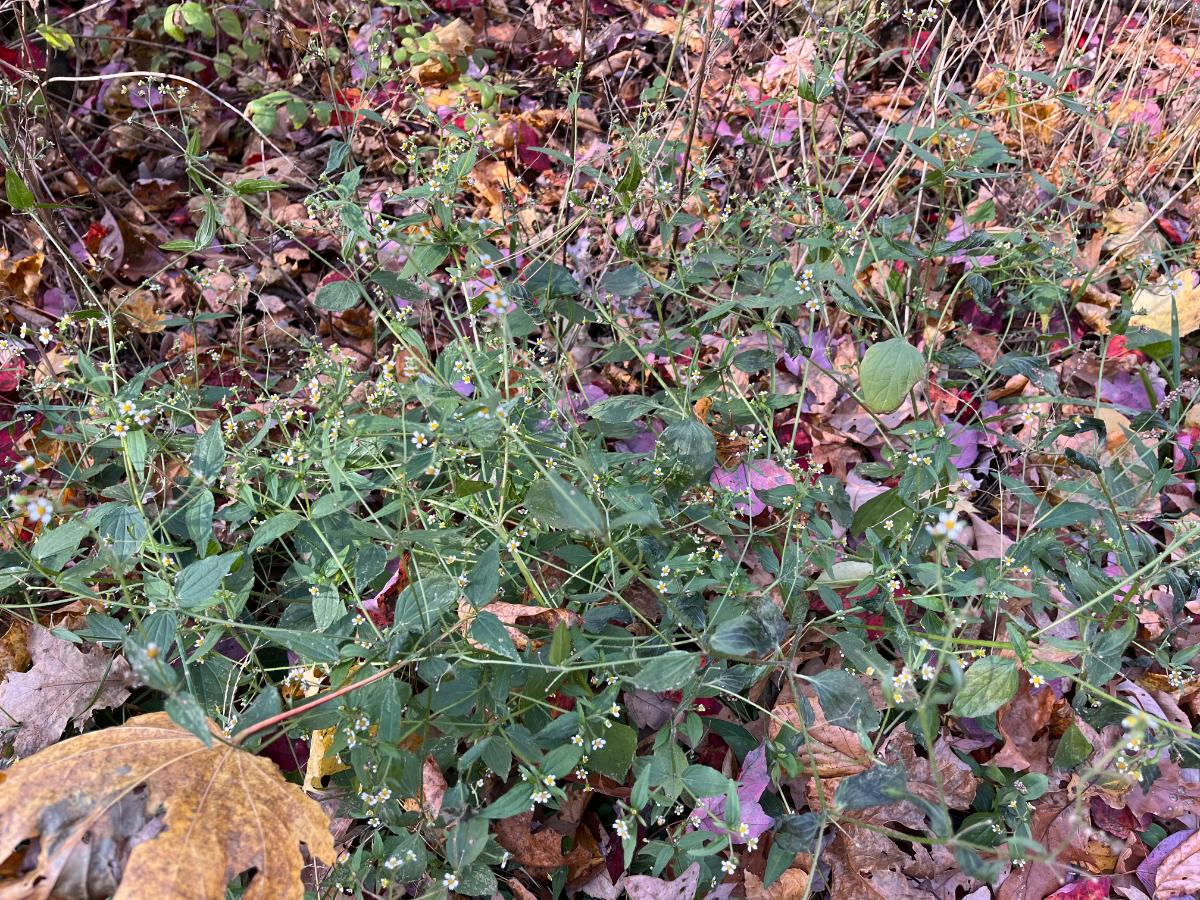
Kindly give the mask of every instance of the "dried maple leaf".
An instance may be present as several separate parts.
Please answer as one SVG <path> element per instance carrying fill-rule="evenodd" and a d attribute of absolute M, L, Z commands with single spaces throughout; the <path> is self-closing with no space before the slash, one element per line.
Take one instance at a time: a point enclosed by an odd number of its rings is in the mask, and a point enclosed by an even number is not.
<path fill-rule="evenodd" d="M 225 898 L 228 881 L 252 868 L 256 871 L 243 896 L 249 900 L 303 898 L 301 843 L 315 858 L 331 864 L 335 855 L 328 819 L 321 806 L 284 780 L 274 762 L 222 743 L 207 748 L 197 737 L 173 724 L 164 712 L 135 717 L 120 727 L 104 729 L 64 741 L 0 773 L 0 860 L 8 859 L 20 844 L 38 837 L 33 868 L 18 879 L 0 880 L 0 896 L 48 898 L 64 874 L 79 870 L 79 857 L 100 843 L 130 831 L 130 816 L 138 821 L 143 838 L 157 819 L 162 827 L 153 836 L 133 843 L 127 859 L 116 861 L 122 872 L 114 900 L 153 897 Z M 144 790 L 143 802 L 129 803 Z"/>
<path fill-rule="evenodd" d="M 124 658 L 111 656 L 98 648 L 81 651 L 73 644 L 57 638 L 48 630 L 31 624 L 27 647 L 33 663 L 27 672 L 10 672 L 0 685 L 0 728 L 8 729 L 19 724 L 13 747 L 19 755 L 26 756 L 52 744 L 60 738 L 69 720 L 78 728 L 86 723 L 94 709 L 118 706 L 129 696 L 129 689 L 137 682 Z"/>

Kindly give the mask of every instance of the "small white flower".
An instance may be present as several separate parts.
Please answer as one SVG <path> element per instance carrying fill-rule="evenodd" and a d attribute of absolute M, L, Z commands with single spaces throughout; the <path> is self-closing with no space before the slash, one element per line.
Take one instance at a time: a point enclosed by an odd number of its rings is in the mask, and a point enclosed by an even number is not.
<path fill-rule="evenodd" d="M 584 744 L 584 740 L 581 734 L 575 734 L 571 739 L 571 744 L 582 747 Z"/>
<path fill-rule="evenodd" d="M 623 840 L 628 840 L 631 835 L 629 827 L 626 821 L 622 820 L 617 820 L 614 825 L 614 830 L 619 837 Z"/>
<path fill-rule="evenodd" d="M 34 468 L 36 464 L 36 459 L 30 455 L 25 457 L 17 463 L 15 468 L 18 473 L 25 474 Z"/>
<path fill-rule="evenodd" d="M 721 871 L 727 875 L 733 874 L 738 870 L 738 865 L 736 857 L 731 857 L 721 862 Z"/>
<path fill-rule="evenodd" d="M 51 520 L 53 509 L 51 504 L 45 498 L 36 498 L 29 502 L 26 508 L 26 515 L 34 523 L 48 524 Z"/>
<path fill-rule="evenodd" d="M 1030 675 L 1029 680 L 1031 687 L 1040 688 L 1046 684 L 1046 679 L 1039 674 L 1034 674 Z"/>
<path fill-rule="evenodd" d="M 606 739 L 598 737 L 592 740 L 591 745 L 592 750 L 599 750 L 603 748 L 606 744 Z"/>
<path fill-rule="evenodd" d="M 117 437 L 122 438 L 128 435 L 130 431 L 129 426 L 123 422 L 117 422 L 110 425 L 109 429 L 112 435 Z"/>
<path fill-rule="evenodd" d="M 442 886 L 448 890 L 456 890 L 460 883 L 460 879 L 456 874 L 448 872 L 443 875 Z"/>
<path fill-rule="evenodd" d="M 933 679 L 936 674 L 936 668 L 930 663 L 926 663 L 921 666 L 920 674 L 922 679 L 928 681 Z"/>
<path fill-rule="evenodd" d="M 48 327 L 42 326 L 38 332 L 38 339 L 42 345 L 48 345 L 53 339 L 52 333 Z"/>
<path fill-rule="evenodd" d="M 124 400 L 119 402 L 117 407 L 119 415 L 124 416 L 132 416 L 136 411 L 136 406 L 131 400 Z"/>
<path fill-rule="evenodd" d="M 411 443 L 418 448 L 422 448 L 428 445 L 430 442 L 429 437 L 422 433 L 418 432 L 413 434 L 411 439 Z"/>

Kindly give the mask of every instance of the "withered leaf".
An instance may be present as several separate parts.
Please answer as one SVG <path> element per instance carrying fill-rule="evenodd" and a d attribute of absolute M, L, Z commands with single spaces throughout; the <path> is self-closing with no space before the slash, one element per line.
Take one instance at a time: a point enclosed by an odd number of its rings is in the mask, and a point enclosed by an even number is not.
<path fill-rule="evenodd" d="M 1200 889 L 1200 832 L 1196 832 L 1182 842 L 1167 855 L 1159 866 L 1155 880 L 1155 897 L 1170 897 L 1193 894 Z"/>
<path fill-rule="evenodd" d="M 695 896 L 699 881 L 700 871 L 699 863 L 693 863 L 676 879 L 670 880 L 644 875 L 630 876 L 626 881 L 626 893 L 630 900 L 692 900 Z"/>
<path fill-rule="evenodd" d="M 566 865 L 573 868 L 579 865 L 589 855 L 587 849 L 580 844 L 564 855 L 561 848 L 563 835 L 550 828 L 533 831 L 533 813 L 527 812 L 498 822 L 496 828 L 496 838 L 500 845 L 510 852 L 517 863 L 535 869 L 550 870 Z"/>
<path fill-rule="evenodd" d="M 222 743 L 207 749 L 197 737 L 173 724 L 165 712 L 135 717 L 124 725 L 68 739 L 0 773 L 0 860 L 8 859 L 21 843 L 38 837 L 36 865 L 22 877 L 0 882 L 0 896 L 50 897 L 63 874 L 79 869 L 78 854 L 110 835 L 129 833 L 127 816 L 136 816 L 140 825 L 161 818 L 161 831 L 131 848 L 115 900 L 172 897 L 223 900 L 229 880 L 253 868 L 257 870 L 243 896 L 249 900 L 303 898 L 301 843 L 318 859 L 331 864 L 335 855 L 328 818 L 319 804 L 285 781 L 274 762 Z M 131 810 L 127 798 L 139 789 L 145 792 L 142 810 Z"/>
<path fill-rule="evenodd" d="M 37 625 L 30 625 L 27 645 L 33 666 L 26 672 L 10 672 L 0 684 L 0 730 L 20 725 L 15 734 L 14 749 L 19 755 L 26 756 L 52 744 L 60 738 L 69 720 L 79 728 L 89 719 L 94 709 L 114 707 L 124 702 L 136 680 L 127 662 L 121 656 L 112 656 L 97 647 L 82 652 L 75 645 L 55 637 L 49 630 Z"/>

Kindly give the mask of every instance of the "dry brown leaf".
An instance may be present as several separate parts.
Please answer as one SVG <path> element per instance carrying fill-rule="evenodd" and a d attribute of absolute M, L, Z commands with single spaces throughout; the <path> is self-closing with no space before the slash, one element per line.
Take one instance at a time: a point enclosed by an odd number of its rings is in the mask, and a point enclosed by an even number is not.
<path fill-rule="evenodd" d="M 69 720 L 78 728 L 87 722 L 94 709 L 118 706 L 124 702 L 136 680 L 124 657 L 110 655 L 97 647 L 82 652 L 73 644 L 57 638 L 48 630 L 31 624 L 27 647 L 33 664 L 27 672 L 10 672 L 0 685 L 0 727 L 7 729 L 20 725 L 15 735 L 14 750 L 21 756 L 32 754 L 58 741 Z"/>
<path fill-rule="evenodd" d="M 0 250 L 0 283 L 3 287 L 3 294 L 26 305 L 35 305 L 36 295 L 41 282 L 44 255 L 39 252 L 30 254 L 11 261 L 6 250 Z"/>
<path fill-rule="evenodd" d="M 431 818 L 435 818 L 439 815 L 448 786 L 447 782 L 435 760 L 431 756 L 426 758 L 422 768 L 422 791 L 423 807 L 429 814 Z"/>
<path fill-rule="evenodd" d="M 804 900 L 809 896 L 808 889 L 810 875 L 804 868 L 788 868 L 769 886 L 764 886 L 762 880 L 748 869 L 745 874 L 745 888 L 747 900 Z"/>
<path fill-rule="evenodd" d="M 1048 757 L 1049 735 L 1047 728 L 1053 715 L 1055 696 L 1049 688 L 1031 689 L 1026 672 L 1020 674 L 1020 687 L 1017 694 L 997 713 L 997 725 L 1006 742 L 999 753 L 990 761 L 992 765 L 1011 768 L 1017 771 L 1027 770 L 1045 774 L 1048 770 Z"/>
<path fill-rule="evenodd" d="M 814 692 L 805 686 L 801 689 L 813 712 L 813 722 L 805 726 L 790 687 L 785 687 L 772 712 L 772 718 L 769 728 L 772 740 L 778 736 L 783 724 L 789 725 L 806 738 L 798 753 L 798 758 L 806 770 L 822 778 L 844 777 L 863 771 L 871 765 L 871 757 L 862 747 L 856 733 L 828 722 Z"/>
<path fill-rule="evenodd" d="M 21 843 L 38 837 L 36 866 L 21 878 L 0 883 L 0 896 L 48 898 L 62 875 L 78 865 L 78 857 L 114 832 L 128 831 L 130 815 L 149 825 L 161 819 L 161 831 L 134 846 L 122 865 L 121 883 L 114 900 L 172 897 L 223 900 L 229 880 L 253 867 L 256 872 L 243 896 L 249 900 L 298 900 L 303 897 L 301 844 L 318 860 L 332 864 L 335 855 L 328 818 L 319 805 L 283 779 L 274 762 L 222 743 L 207 749 L 195 736 L 173 724 L 164 712 L 133 718 L 124 725 L 69 739 L 11 767 L 0 783 L 0 859 L 7 859 Z"/>
<path fill-rule="evenodd" d="M 1172 330 L 1172 310 L 1173 300 L 1178 313 L 1179 333 L 1181 338 L 1200 328 L 1200 275 L 1193 269 L 1185 269 L 1178 272 L 1172 280 L 1143 288 L 1134 295 L 1131 301 L 1131 308 L 1134 313 L 1129 324 L 1134 327 L 1145 327 L 1170 335 Z"/>
<path fill-rule="evenodd" d="M 1119 259 L 1131 258 L 1145 252 L 1160 253 L 1165 249 L 1165 241 L 1154 226 L 1152 213 L 1144 202 L 1135 201 L 1121 207 L 1106 211 L 1102 221 L 1105 233 L 1102 249 Z"/>
<path fill-rule="evenodd" d="M 1176 847 L 1164 858 L 1157 871 L 1155 879 L 1155 898 L 1163 898 L 1191 895 L 1200 890 L 1200 832 L 1195 832 Z"/>
<path fill-rule="evenodd" d="M 530 868 L 549 871 L 564 865 L 573 868 L 586 861 L 590 854 L 582 844 L 577 844 L 565 855 L 561 848 L 563 835 L 549 828 L 533 831 L 533 812 L 526 812 L 497 822 L 495 836 L 500 845 L 510 852 L 517 863 Z"/>
<path fill-rule="evenodd" d="M 501 602 L 494 602 L 477 609 L 464 599 L 460 601 L 458 613 L 461 626 L 466 633 L 471 622 L 479 612 L 488 612 L 496 616 L 504 625 L 516 649 L 525 649 L 530 643 L 530 639 L 517 625 L 539 624 L 552 630 L 560 621 L 570 626 L 581 624 L 582 620 L 578 614 L 567 609 Z M 478 648 L 483 646 L 468 636 L 469 643 Z"/>
<path fill-rule="evenodd" d="M 423 62 L 412 67 L 412 75 L 418 83 L 424 85 L 445 83 L 451 81 L 457 73 L 454 64 L 455 58 L 463 56 L 470 52 L 474 39 L 474 31 L 462 20 L 457 18 L 430 31 L 427 36 L 435 41 L 438 49 L 450 59 L 451 65 L 448 69 L 435 56 L 431 56 Z"/>
<path fill-rule="evenodd" d="M 11 672 L 21 672 L 26 670 L 32 662 L 28 646 L 30 625 L 20 619 L 11 624 L 0 639 L 0 682 Z"/>
<path fill-rule="evenodd" d="M 626 880 L 626 892 L 629 900 L 694 900 L 699 883 L 700 867 L 698 862 L 688 867 L 679 877 L 672 881 L 645 875 L 630 876 Z"/>

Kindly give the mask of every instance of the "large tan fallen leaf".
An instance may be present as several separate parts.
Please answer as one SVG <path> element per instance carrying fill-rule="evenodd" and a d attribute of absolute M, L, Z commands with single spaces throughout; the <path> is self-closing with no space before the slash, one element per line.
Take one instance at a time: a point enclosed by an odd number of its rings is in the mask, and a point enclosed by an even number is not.
<path fill-rule="evenodd" d="M 14 748 L 19 755 L 26 756 L 52 744 L 60 738 L 68 722 L 80 727 L 88 721 L 94 709 L 114 707 L 124 702 L 136 680 L 124 657 L 110 655 L 97 647 L 82 652 L 75 645 L 55 637 L 48 629 L 31 624 L 27 644 L 33 665 L 27 672 L 11 671 L 0 685 L 0 729 L 8 730 L 20 725 L 15 733 Z"/>
<path fill-rule="evenodd" d="M 1164 858 L 1157 871 L 1155 879 L 1155 898 L 1163 898 L 1192 895 L 1200 889 L 1200 832 L 1196 832 L 1179 844 Z"/>
<path fill-rule="evenodd" d="M 0 773 L 0 860 L 8 859 L 22 842 L 37 839 L 33 868 L 21 877 L 0 882 L 0 898 L 50 898 L 59 880 L 79 870 L 81 861 L 118 836 L 131 834 L 131 818 L 143 839 L 124 842 L 133 847 L 126 858 L 108 860 L 116 900 L 177 897 L 224 900 L 228 881 L 252 868 L 257 870 L 243 896 L 248 900 L 298 900 L 303 897 L 301 843 L 318 860 L 332 864 L 335 855 L 328 819 L 319 804 L 285 781 L 274 762 L 222 743 L 208 749 L 197 737 L 173 724 L 164 712 L 133 718 L 124 725 L 66 740 Z"/>
<path fill-rule="evenodd" d="M 1193 268 L 1180 271 L 1169 281 L 1143 288 L 1135 294 L 1131 301 L 1131 308 L 1134 314 L 1130 320 L 1130 326 L 1145 327 L 1170 335 L 1172 328 L 1172 300 L 1178 311 L 1180 337 L 1184 337 L 1200 327 L 1200 276 Z"/>

